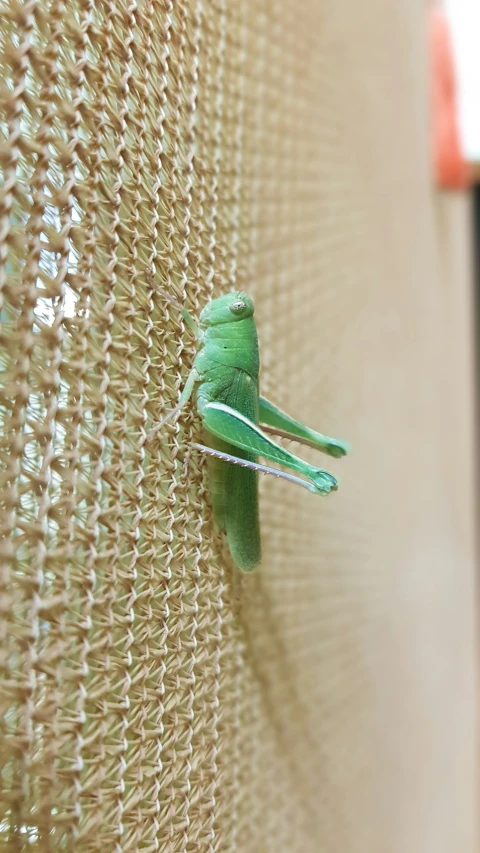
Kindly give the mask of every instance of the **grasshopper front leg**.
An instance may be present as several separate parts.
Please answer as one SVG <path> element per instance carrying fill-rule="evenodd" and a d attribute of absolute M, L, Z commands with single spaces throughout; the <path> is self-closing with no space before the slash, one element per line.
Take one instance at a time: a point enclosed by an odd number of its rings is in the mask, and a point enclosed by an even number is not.
<path fill-rule="evenodd" d="M 326 494 L 337 489 L 337 480 L 327 472 L 313 466 L 286 450 L 266 436 L 252 421 L 229 406 L 223 403 L 199 401 L 199 411 L 205 428 L 219 438 L 236 447 L 260 456 L 297 472 L 308 478 L 312 483 L 317 493 Z"/>
<path fill-rule="evenodd" d="M 199 381 L 199 375 L 194 366 L 188 376 L 183 390 L 178 403 L 164 418 L 151 429 L 147 436 L 147 442 L 150 442 L 158 431 L 169 421 L 176 417 L 190 399 L 195 388 L 196 383 Z"/>

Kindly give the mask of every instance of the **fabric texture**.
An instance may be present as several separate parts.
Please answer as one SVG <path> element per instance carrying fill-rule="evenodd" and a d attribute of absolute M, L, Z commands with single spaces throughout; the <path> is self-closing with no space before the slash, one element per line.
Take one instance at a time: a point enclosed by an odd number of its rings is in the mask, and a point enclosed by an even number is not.
<path fill-rule="evenodd" d="M 428 66 L 424 11 L 416 1 L 374 0 L 348 7 L 334 0 L 214 2 L 198 0 L 5 0 L 1 16 L 1 135 L 0 248 L 2 420 L 0 634 L 0 843 L 5 851 L 288 853 L 469 853 L 475 849 L 476 741 L 471 354 L 466 199 L 434 199 L 429 182 Z M 263 393 L 309 426 L 352 442 L 352 455 L 324 466 L 340 477 L 340 491 L 324 500 L 271 477 L 260 480 L 263 565 L 250 576 L 240 576 L 212 525 L 204 460 L 189 445 L 200 433 L 191 406 L 147 443 L 147 432 L 176 404 L 195 352 L 192 337 L 165 291 L 196 316 L 206 301 L 234 286 L 255 299 Z M 304 458 L 325 462 L 309 447 Z"/>

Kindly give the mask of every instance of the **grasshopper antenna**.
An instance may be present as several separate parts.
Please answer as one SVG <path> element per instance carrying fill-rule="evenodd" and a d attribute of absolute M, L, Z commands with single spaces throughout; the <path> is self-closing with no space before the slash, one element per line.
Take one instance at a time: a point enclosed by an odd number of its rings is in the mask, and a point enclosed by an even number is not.
<path fill-rule="evenodd" d="M 169 294 L 164 290 L 159 290 L 164 299 L 172 305 L 175 309 L 179 311 L 186 323 L 189 329 L 194 335 L 197 339 L 199 336 L 199 329 L 197 324 L 194 319 L 188 311 L 176 300 Z"/>

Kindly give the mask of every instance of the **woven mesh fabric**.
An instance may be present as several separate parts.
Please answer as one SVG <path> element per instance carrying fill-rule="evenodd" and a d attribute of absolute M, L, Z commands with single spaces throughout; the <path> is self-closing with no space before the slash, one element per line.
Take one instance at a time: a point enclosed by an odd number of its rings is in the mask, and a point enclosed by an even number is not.
<path fill-rule="evenodd" d="M 0 227 L 2 465 L 0 844 L 8 851 L 240 851 L 244 853 L 467 853 L 474 850 L 475 731 L 471 391 L 466 200 L 433 199 L 429 184 L 426 66 L 423 9 L 415 0 L 340 4 L 336 0 L 209 2 L 192 0 L 3 0 L 1 11 L 1 164 Z M 161 297 L 168 290 L 195 315 L 206 301 L 235 285 L 254 296 L 261 348 L 263 392 L 317 429 L 352 441 L 352 457 L 326 466 L 342 477 L 339 493 L 323 500 L 270 477 L 260 482 L 264 564 L 252 576 L 240 577 L 212 526 L 204 461 L 188 448 L 199 427 L 191 407 L 147 444 L 147 430 L 176 404 L 195 349 L 180 314 Z"/>

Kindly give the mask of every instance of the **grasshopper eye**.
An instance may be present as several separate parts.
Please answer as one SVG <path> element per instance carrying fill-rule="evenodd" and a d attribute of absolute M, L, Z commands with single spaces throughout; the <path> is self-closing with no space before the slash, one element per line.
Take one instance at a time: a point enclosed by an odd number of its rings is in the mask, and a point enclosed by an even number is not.
<path fill-rule="evenodd" d="M 246 304 L 244 301 L 239 299 L 233 302 L 229 305 L 229 310 L 234 314 L 241 314 L 246 308 Z"/>

